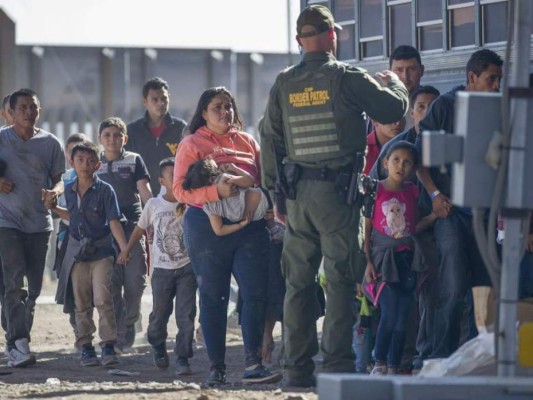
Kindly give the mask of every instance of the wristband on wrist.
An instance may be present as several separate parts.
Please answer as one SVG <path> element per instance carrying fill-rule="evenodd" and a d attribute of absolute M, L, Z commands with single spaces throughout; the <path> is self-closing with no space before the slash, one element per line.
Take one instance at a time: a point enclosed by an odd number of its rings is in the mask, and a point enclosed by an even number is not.
<path fill-rule="evenodd" d="M 432 201 L 441 193 L 439 190 L 435 190 L 434 192 L 430 193 L 430 197 Z"/>

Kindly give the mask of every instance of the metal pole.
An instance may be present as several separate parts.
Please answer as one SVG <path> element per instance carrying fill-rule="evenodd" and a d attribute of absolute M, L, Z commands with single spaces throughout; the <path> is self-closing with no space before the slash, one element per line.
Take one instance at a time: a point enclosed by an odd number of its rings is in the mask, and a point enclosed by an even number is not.
<path fill-rule="evenodd" d="M 130 54 L 129 50 L 125 50 L 123 55 L 124 65 L 124 115 L 129 121 L 131 118 L 131 87 L 130 89 L 131 81 L 131 61 Z"/>
<path fill-rule="evenodd" d="M 291 12 L 291 0 L 287 0 L 287 40 L 288 48 L 287 52 L 288 60 L 288 65 L 293 65 L 292 54 L 292 44 L 291 25 L 291 21 L 292 17 Z"/>
<path fill-rule="evenodd" d="M 233 95 L 234 96 L 238 97 L 237 88 L 237 54 L 231 48 L 230 53 L 230 90 Z"/>
<path fill-rule="evenodd" d="M 510 80 L 510 113 L 512 132 L 509 154 L 509 162 L 505 208 L 517 210 L 522 210 L 526 208 L 524 201 L 524 188 L 526 183 L 524 179 L 524 172 L 527 164 L 525 158 L 526 154 L 525 149 L 527 130 L 528 106 L 528 99 L 513 97 L 513 88 L 529 88 L 529 51 L 531 30 L 530 11 L 532 4 L 529 0 L 516 0 L 514 10 L 514 49 L 515 59 Z M 523 252 L 524 243 L 523 232 L 523 213 L 514 213 L 504 218 L 505 234 L 503 249 L 503 261 L 501 279 L 501 289 L 499 309 L 498 344 L 498 375 L 504 377 L 511 377 L 516 375 L 517 343 L 517 330 L 516 325 L 518 293 L 518 283 L 519 267 Z"/>

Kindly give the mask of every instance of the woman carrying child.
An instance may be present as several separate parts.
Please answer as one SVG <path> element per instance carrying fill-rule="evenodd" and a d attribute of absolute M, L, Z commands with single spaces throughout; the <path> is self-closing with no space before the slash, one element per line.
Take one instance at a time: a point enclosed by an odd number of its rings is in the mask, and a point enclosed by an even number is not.
<path fill-rule="evenodd" d="M 425 229 L 435 221 L 437 217 L 433 213 L 419 221 L 417 205 L 419 193 L 418 188 L 409 179 L 419 165 L 419 157 L 415 146 L 407 141 L 399 141 L 390 147 L 383 162 L 388 174 L 387 178 L 378 183 L 375 203 L 372 218 L 365 218 L 365 250 L 368 261 L 365 273 L 366 282 L 379 282 L 380 289 L 378 299 L 381 315 L 375 342 L 375 365 L 371 375 L 397 374 L 404 346 L 409 309 L 416 285 L 416 272 L 424 270 L 424 259 L 415 237 L 416 233 Z"/>
<path fill-rule="evenodd" d="M 255 183 L 254 177 L 243 169 L 232 163 L 227 163 L 219 165 L 209 156 L 190 165 L 182 185 L 184 190 L 191 190 L 209 186 L 223 180 L 236 186 L 238 190 L 237 195 L 223 198 L 219 201 L 211 201 L 203 204 L 203 210 L 208 216 L 212 229 L 217 236 L 224 236 L 236 232 L 246 226 L 252 221 L 258 221 L 264 218 L 267 210 L 272 207 L 264 191 L 260 188 L 254 187 Z M 182 215 L 187 207 L 182 202 L 176 210 L 178 217 Z M 274 222 L 271 218 L 270 226 L 274 227 Z M 228 224 L 224 223 L 224 219 L 229 220 Z"/>
<path fill-rule="evenodd" d="M 243 303 L 241 323 L 245 354 L 245 368 L 242 381 L 249 383 L 266 383 L 279 381 L 282 374 L 273 374 L 262 365 L 261 350 L 264 325 L 269 244 L 269 238 L 264 219 L 253 221 L 251 217 L 243 217 L 244 222 L 240 228 L 229 234 L 217 235 L 206 212 L 202 208 L 205 203 L 216 202 L 240 193 L 231 176 L 224 176 L 217 182 L 202 187 L 186 189 L 183 185 L 190 166 L 196 162 L 211 157 L 217 165 L 232 164 L 250 174 L 258 186 L 260 178 L 260 155 L 259 146 L 252 136 L 241 131 L 242 123 L 235 100 L 229 91 L 223 87 L 206 89 L 201 96 L 189 127 L 191 133 L 180 142 L 176 156 L 175 178 L 173 191 L 178 201 L 189 205 L 184 215 L 184 227 L 185 243 L 197 279 L 200 296 L 200 320 L 211 365 L 207 385 L 225 384 L 226 379 L 225 342 L 231 274 L 235 275 Z M 231 225 L 230 220 L 223 220 L 222 225 Z"/>

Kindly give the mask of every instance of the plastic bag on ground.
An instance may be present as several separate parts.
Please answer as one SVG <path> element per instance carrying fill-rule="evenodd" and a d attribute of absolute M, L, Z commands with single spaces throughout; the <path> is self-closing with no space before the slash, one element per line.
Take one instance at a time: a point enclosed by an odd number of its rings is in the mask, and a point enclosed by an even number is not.
<path fill-rule="evenodd" d="M 432 377 L 476 375 L 483 375 L 492 371 L 496 364 L 494 342 L 494 333 L 483 332 L 476 337 L 465 343 L 448 358 L 426 360 L 420 372 L 419 376 L 424 377 Z"/>

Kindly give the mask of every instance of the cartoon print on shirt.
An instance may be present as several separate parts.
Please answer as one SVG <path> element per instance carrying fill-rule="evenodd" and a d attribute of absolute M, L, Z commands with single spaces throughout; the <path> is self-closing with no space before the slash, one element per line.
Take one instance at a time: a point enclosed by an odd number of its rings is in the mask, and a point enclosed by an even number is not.
<path fill-rule="evenodd" d="M 177 218 L 170 218 L 167 223 L 159 223 L 156 235 L 156 244 L 162 254 L 166 254 L 170 257 L 171 261 L 177 261 L 179 254 L 185 250 L 184 247 L 183 233 L 179 227 L 179 222 Z"/>
<path fill-rule="evenodd" d="M 386 221 L 385 233 L 390 236 L 394 238 L 399 238 L 403 237 L 407 235 L 406 228 L 407 228 L 406 224 L 405 215 L 406 207 L 404 203 L 399 202 L 399 199 L 393 198 L 389 200 L 382 203 L 382 210 L 385 217 Z"/>

